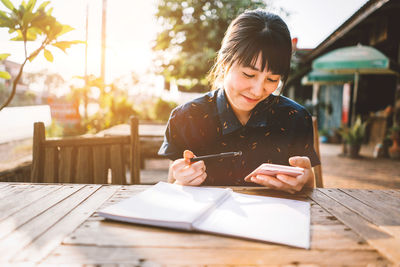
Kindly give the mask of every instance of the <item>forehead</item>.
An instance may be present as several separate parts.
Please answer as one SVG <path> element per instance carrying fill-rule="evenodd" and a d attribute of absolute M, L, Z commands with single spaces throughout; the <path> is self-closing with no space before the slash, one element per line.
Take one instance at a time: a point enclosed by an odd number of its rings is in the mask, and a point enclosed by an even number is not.
<path fill-rule="evenodd" d="M 262 60 L 263 60 L 261 52 L 259 52 L 259 53 L 252 61 L 248 63 L 244 62 L 239 64 L 240 63 L 236 64 L 241 67 L 248 68 L 249 68 L 255 71 L 264 72 L 271 75 L 275 75 L 279 76 L 280 74 L 272 72 L 269 68 L 268 66 L 268 62 L 265 62 L 265 66 L 263 70 L 262 69 Z"/>

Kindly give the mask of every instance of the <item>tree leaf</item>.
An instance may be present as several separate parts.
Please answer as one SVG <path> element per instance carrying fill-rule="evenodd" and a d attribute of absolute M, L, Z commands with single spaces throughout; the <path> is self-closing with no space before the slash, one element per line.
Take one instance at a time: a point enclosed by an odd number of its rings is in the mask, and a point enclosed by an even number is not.
<path fill-rule="evenodd" d="M 26 26 L 24 27 L 28 27 L 29 23 L 30 25 L 32 21 L 36 16 L 37 15 L 29 11 L 25 11 L 22 18 L 23 24 L 21 24 Z"/>
<path fill-rule="evenodd" d="M 43 10 L 48 6 L 46 5 L 50 4 L 50 1 L 46 1 L 42 3 L 38 8 L 38 10 Z"/>
<path fill-rule="evenodd" d="M 30 41 L 35 41 L 37 38 L 37 30 L 36 32 L 35 28 L 29 28 L 27 32 L 27 40 Z"/>
<path fill-rule="evenodd" d="M 1 54 L 0 55 L 0 61 L 7 59 L 10 55 L 11 54 L 5 53 Z"/>
<path fill-rule="evenodd" d="M 11 2 L 10 0 L 1 0 L 1 1 L 4 5 L 5 6 L 12 11 L 16 10 L 15 9 L 15 8 Z"/>
<path fill-rule="evenodd" d="M 17 36 L 11 39 L 9 40 L 14 41 L 24 41 L 24 38 L 20 36 Z"/>
<path fill-rule="evenodd" d="M 11 79 L 11 76 L 8 72 L 4 71 L 0 71 L 0 78 L 8 80 Z"/>
<path fill-rule="evenodd" d="M 0 10 L 0 19 L 8 19 L 7 13 L 3 11 Z"/>
<path fill-rule="evenodd" d="M 58 41 L 60 42 L 56 42 L 52 44 L 54 46 L 60 49 L 64 52 L 66 53 L 66 49 L 70 47 L 71 46 L 71 42 L 65 41 Z"/>
<path fill-rule="evenodd" d="M 196 87 L 202 90 L 210 90 L 201 81 L 206 80 L 206 76 L 212 66 L 216 55 L 215 51 L 218 51 L 221 45 L 221 41 L 230 22 L 238 15 L 248 9 L 265 8 L 268 2 L 273 1 L 255 0 L 227 0 L 207 1 L 189 0 L 183 5 L 181 0 L 159 0 L 157 3 L 157 10 L 155 14 L 161 25 L 162 31 L 159 32 L 152 48 L 156 52 L 158 56 L 157 60 L 164 63 L 156 67 L 155 71 L 165 77 L 167 81 L 172 78 L 178 81 L 181 79 L 190 80 L 188 87 L 195 89 Z"/>
<path fill-rule="evenodd" d="M 36 4 L 36 0 L 29 0 L 28 5 L 27 3 L 27 8 L 26 8 L 28 12 L 32 12 L 33 9 Z"/>
<path fill-rule="evenodd" d="M 45 13 L 49 16 L 51 16 L 52 11 L 53 13 L 53 8 L 51 8 Z"/>
<path fill-rule="evenodd" d="M 62 27 L 61 31 L 57 34 L 59 36 L 71 31 L 75 29 L 74 28 L 68 25 L 61 25 Z"/>
<path fill-rule="evenodd" d="M 54 58 L 52 54 L 49 50 L 45 49 L 44 50 L 44 54 L 45 58 L 50 62 L 53 62 Z"/>

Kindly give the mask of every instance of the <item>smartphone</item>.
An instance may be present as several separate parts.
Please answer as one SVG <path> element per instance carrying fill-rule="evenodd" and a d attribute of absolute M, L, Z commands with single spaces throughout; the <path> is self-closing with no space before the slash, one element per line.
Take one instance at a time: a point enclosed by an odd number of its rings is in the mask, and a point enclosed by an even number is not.
<path fill-rule="evenodd" d="M 304 169 L 303 168 L 290 166 L 274 164 L 263 164 L 261 167 L 254 171 L 245 178 L 249 178 L 250 176 L 254 176 L 258 174 L 263 174 L 271 176 L 275 176 L 278 174 L 283 174 L 291 176 L 296 177 L 303 174 L 304 173 Z"/>

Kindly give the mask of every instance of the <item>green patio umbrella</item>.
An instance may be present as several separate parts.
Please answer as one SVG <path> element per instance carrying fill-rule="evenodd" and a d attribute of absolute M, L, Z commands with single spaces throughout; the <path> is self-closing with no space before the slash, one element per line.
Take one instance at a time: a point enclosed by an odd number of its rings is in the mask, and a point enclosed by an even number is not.
<path fill-rule="evenodd" d="M 352 74 L 336 74 L 332 72 L 325 71 L 319 70 L 313 70 L 303 77 L 301 81 L 303 85 L 316 83 L 321 84 L 341 84 L 353 81 L 354 79 L 354 75 Z"/>
<path fill-rule="evenodd" d="M 354 74 L 354 81 L 352 117 L 352 124 L 355 119 L 355 104 L 357 97 L 359 78 L 359 74 L 398 74 L 397 71 L 391 69 L 389 58 L 375 48 L 368 46 L 357 45 L 355 46 L 340 48 L 327 53 L 318 58 L 313 61 L 312 66 L 314 70 L 327 71 L 339 74 Z"/>

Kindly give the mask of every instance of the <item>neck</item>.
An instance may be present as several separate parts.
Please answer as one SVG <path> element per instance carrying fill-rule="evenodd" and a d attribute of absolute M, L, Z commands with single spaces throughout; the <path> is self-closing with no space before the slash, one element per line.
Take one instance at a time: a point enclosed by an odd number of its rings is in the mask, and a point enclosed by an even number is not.
<path fill-rule="evenodd" d="M 234 112 L 237 118 L 243 126 L 246 125 L 250 117 L 251 113 L 252 112 L 240 112 L 236 111 L 233 109 Z"/>

